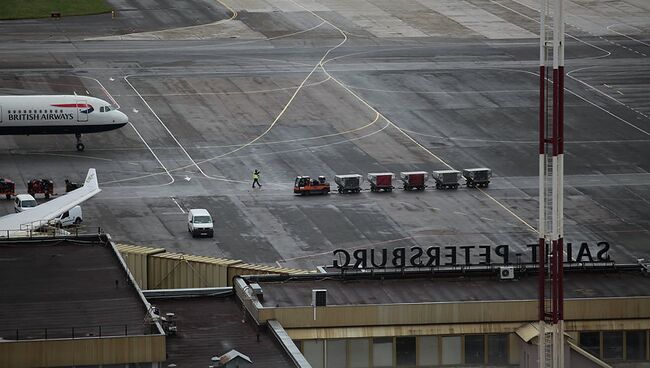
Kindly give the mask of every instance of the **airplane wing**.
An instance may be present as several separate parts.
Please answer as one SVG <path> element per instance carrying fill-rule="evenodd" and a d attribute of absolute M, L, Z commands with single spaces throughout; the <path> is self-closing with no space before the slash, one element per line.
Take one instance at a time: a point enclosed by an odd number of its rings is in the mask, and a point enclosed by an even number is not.
<path fill-rule="evenodd" d="M 95 169 L 91 168 L 88 173 L 83 186 L 59 197 L 37 206 L 30 210 L 0 217 L 0 236 L 6 235 L 12 231 L 36 229 L 44 225 L 50 220 L 69 210 L 75 206 L 85 201 L 100 192 L 96 173 Z"/>

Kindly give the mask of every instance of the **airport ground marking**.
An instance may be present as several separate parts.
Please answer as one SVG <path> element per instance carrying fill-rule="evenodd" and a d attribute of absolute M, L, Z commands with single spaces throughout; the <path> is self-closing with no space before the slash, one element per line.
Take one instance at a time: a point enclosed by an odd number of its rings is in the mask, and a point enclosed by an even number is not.
<path fill-rule="evenodd" d="M 186 212 L 180 205 L 175 198 L 176 197 L 170 197 L 171 199 L 181 211 L 183 213 L 181 214 L 186 214 Z"/>
<path fill-rule="evenodd" d="M 614 41 L 612 41 L 600 35 L 595 34 L 577 25 L 569 24 L 571 26 L 577 29 L 587 33 L 602 40 L 611 44 L 635 53 L 647 56 L 645 53 L 640 53 L 633 49 Z M 493 0 L 489 1 L 493 3 L 511 11 L 530 20 L 532 20 L 539 24 L 539 21 L 513 9 Z M 564 33 L 568 36 L 578 41 L 593 47 L 607 52 L 611 55 L 611 52 L 594 45 L 568 33 Z M 630 39 L 645 45 L 650 47 L 650 45 L 619 32 L 613 30 L 610 28 L 616 24 L 613 24 L 605 28 L 609 31 L 617 33 Z M 540 11 L 526 4 L 520 2 L 516 0 L 512 0 L 512 1 L 528 8 L 539 13 Z"/>
<path fill-rule="evenodd" d="M 172 180 L 167 183 L 162 185 L 171 185 L 176 181 L 169 171 L 151 148 L 144 138 L 142 136 L 134 125 L 131 122 L 127 123 L 131 126 L 138 136 L 149 150 L 154 157 L 165 172 Z M 160 175 L 163 173 L 155 173 L 153 174 L 148 174 L 140 176 L 122 179 L 114 180 L 101 183 L 104 184 L 110 184 L 123 182 L 141 179 L 141 178 L 145 178 Z"/>
<path fill-rule="evenodd" d="M 604 92 L 592 85 L 572 75 L 573 73 L 582 71 L 588 69 L 595 68 L 590 66 L 591 67 L 585 67 L 573 70 L 565 74 L 570 78 L 586 86 L 590 89 L 627 108 L 647 118 L 647 115 L 639 111 L 635 108 L 627 104 Z M 646 131 L 629 122 L 623 121 L 629 125 L 642 132 L 648 134 Z M 609 88 L 613 88 L 606 84 L 602 84 Z M 620 91 L 616 90 L 619 94 L 623 95 Z"/>
<path fill-rule="evenodd" d="M 318 70 L 325 58 L 334 50 L 341 46 L 348 40 L 346 36 L 339 44 L 327 50 L 316 65 L 312 69 L 296 89 L 288 101 L 266 129 L 265 131 L 250 141 L 226 153 L 204 160 L 199 163 L 203 163 L 222 158 L 227 156 L 253 144 L 269 133 L 282 117 L 295 99 L 298 94 L 305 86 L 310 77 Z"/>
<path fill-rule="evenodd" d="M 161 185 L 169 185 L 174 184 L 175 180 L 169 171 L 148 144 L 144 138 L 130 121 L 129 124 L 133 129 L 154 157 L 158 162 L 165 172 L 171 180 L 167 183 Z M 100 81 L 95 78 L 91 77 L 83 76 L 78 76 L 80 77 L 90 79 L 96 81 L 104 92 L 111 100 L 115 104 L 117 108 L 119 108 L 119 104 L 103 85 Z M 109 181 L 101 183 L 104 184 L 116 183 L 125 181 L 136 180 L 140 178 L 145 178 L 151 175 L 146 175 L 135 178 L 131 178 Z M 160 175 L 160 173 L 156 173 L 155 175 Z"/>
<path fill-rule="evenodd" d="M 462 141 L 486 143 L 496 143 L 519 144 L 539 144 L 539 141 L 528 140 L 491 140 L 476 138 L 469 138 L 447 137 L 429 134 L 402 128 L 406 132 L 430 138 L 453 141 Z M 619 139 L 617 140 L 585 140 L 565 141 L 564 144 L 603 144 L 608 143 L 612 144 L 629 143 L 645 143 L 650 142 L 650 139 Z"/>
<path fill-rule="evenodd" d="M 192 163 L 199 171 L 203 175 L 208 178 L 212 178 L 203 171 L 201 167 L 197 164 L 191 156 L 180 142 L 156 113 L 149 104 L 140 94 L 138 90 L 132 85 L 128 79 L 129 76 L 125 76 L 124 79 L 131 88 L 135 91 L 138 96 L 143 102 L 147 108 L 151 111 L 154 116 L 167 132 L 170 136 L 177 144 L 189 159 Z"/>
<path fill-rule="evenodd" d="M 650 47 L 650 44 L 647 43 L 632 37 L 626 34 L 614 30 L 610 28 L 619 24 L 612 24 L 608 26 L 607 25 L 607 30 L 611 31 L 627 38 L 634 41 L 646 46 Z M 644 56 L 648 56 L 646 55 L 644 54 Z"/>
<path fill-rule="evenodd" d="M 565 31 L 565 35 L 581 43 L 585 44 L 601 51 L 606 54 L 589 58 L 586 59 L 595 59 L 607 57 L 611 55 L 611 52 L 581 39 L 566 32 Z M 523 17 L 533 21 L 539 24 L 539 20 L 533 18 L 516 10 L 511 8 L 496 1 L 490 0 L 490 2 L 508 10 Z M 529 6 L 521 3 L 515 0 L 511 0 L 534 11 L 538 12 L 540 11 Z"/>
<path fill-rule="evenodd" d="M 104 93 L 112 102 L 114 106 L 118 109 L 121 108 L 119 104 L 115 99 L 112 94 L 108 92 L 108 91 L 101 82 L 97 79 L 93 77 L 79 75 L 75 75 L 75 77 L 89 79 L 94 81 L 98 84 L 100 88 Z"/>
<path fill-rule="evenodd" d="M 572 24 L 567 24 L 570 26 L 580 30 L 611 44 L 620 47 L 624 49 L 638 53 L 634 50 L 617 42 L 608 39 L 600 35 L 595 34 L 579 26 Z M 598 58 L 605 57 L 611 55 L 611 52 L 597 46 L 581 39 L 568 33 L 564 33 L 569 37 L 577 41 L 606 52 L 610 55 L 596 57 L 594 58 Z M 533 21 L 539 24 L 539 21 L 522 13 L 517 11 L 494 0 L 490 0 L 490 2 L 509 10 L 514 13 Z M 535 11 L 539 13 L 540 11 L 526 4 L 520 2 L 516 0 L 511 0 L 518 4 L 526 7 L 531 10 Z M 611 25 L 606 28 L 609 31 L 611 31 L 627 37 L 626 35 L 615 31 L 609 28 Z M 645 44 L 645 43 L 630 37 L 629 38 L 640 43 Z M 640 53 L 644 56 L 648 56 L 646 54 Z"/>
<path fill-rule="evenodd" d="M 268 145 L 289 143 L 326 138 L 347 134 L 359 131 L 371 126 L 375 124 L 379 120 L 379 115 L 376 114 L 374 119 L 368 123 L 362 126 L 341 132 L 327 134 L 323 135 L 308 137 L 291 139 L 287 140 L 273 141 L 257 142 L 251 145 Z M 203 149 L 208 148 L 217 148 L 238 147 L 244 144 L 234 144 L 232 145 L 225 145 L 203 146 L 196 146 L 195 148 Z"/>
<path fill-rule="evenodd" d="M 151 94 L 141 94 L 141 96 L 146 97 L 166 97 L 189 96 L 199 96 L 228 95 L 247 94 L 268 93 L 284 91 L 295 90 L 298 86 L 292 86 L 290 87 L 284 87 L 280 88 L 256 90 L 242 91 L 211 92 L 195 92 L 191 93 L 185 92 L 173 93 Z M 330 80 L 330 76 L 322 80 L 307 84 L 306 87 L 310 87 L 319 85 L 324 83 Z M 131 97 L 135 97 L 138 95 L 115 95 L 118 96 Z M 178 76 L 183 74 L 163 74 L 170 76 Z M 131 77 L 139 78 L 142 75 L 131 75 Z M 161 74 L 156 75 L 160 76 Z"/>
<path fill-rule="evenodd" d="M 404 136 L 430 155 L 435 158 L 441 163 L 451 169 L 453 169 L 453 167 L 420 143 L 404 131 L 398 126 L 380 112 L 343 83 L 334 77 L 328 72 L 323 63 L 321 58 L 320 66 L 324 73 L 332 77 L 332 80 L 338 84 L 359 101 L 370 109 L 378 114 Z M 534 233 L 537 234 L 538 232 L 534 227 L 506 207 L 493 197 L 479 188 L 480 191 L 512 215 Z M 323 18 L 314 12 L 297 3 L 293 0 L 290 0 L 321 20 L 326 21 L 331 26 L 339 31 L 347 41 L 347 36 L 344 31 L 332 23 Z"/>
<path fill-rule="evenodd" d="M 206 178 L 233 182 L 240 182 L 223 178 L 218 178 L 207 175 L 199 166 L 199 164 L 207 162 L 224 157 L 240 150 L 254 143 L 270 132 L 270 131 L 276 124 L 284 114 L 295 98 L 300 90 L 305 86 L 308 80 L 319 67 L 324 59 L 328 56 L 330 52 L 338 48 L 347 41 L 347 36 L 341 42 L 327 51 L 313 68 L 307 76 L 295 90 L 293 94 L 287 103 L 265 131 L 251 141 L 236 148 L 230 151 L 212 158 L 200 161 L 198 163 L 194 160 L 162 121 L 136 88 L 129 82 L 128 78 L 129 76 L 125 76 L 124 79 L 140 98 L 170 135 L 177 143 L 191 161 Z M 184 169 L 191 165 L 175 168 L 174 170 Z"/>

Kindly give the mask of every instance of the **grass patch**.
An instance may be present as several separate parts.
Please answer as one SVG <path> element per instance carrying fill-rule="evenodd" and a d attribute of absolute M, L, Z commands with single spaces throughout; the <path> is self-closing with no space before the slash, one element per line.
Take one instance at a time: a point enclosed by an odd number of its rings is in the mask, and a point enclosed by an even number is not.
<path fill-rule="evenodd" d="M 50 17 L 52 12 L 60 12 L 62 17 L 80 15 L 85 15 L 105 13 L 112 10 L 104 0 L 0 0 L 0 20 L 24 19 L 41 18 Z"/>

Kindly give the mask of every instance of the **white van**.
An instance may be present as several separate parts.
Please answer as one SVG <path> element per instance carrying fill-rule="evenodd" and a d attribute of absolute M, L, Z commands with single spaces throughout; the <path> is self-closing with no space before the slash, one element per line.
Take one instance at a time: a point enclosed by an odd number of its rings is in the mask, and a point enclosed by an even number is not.
<path fill-rule="evenodd" d="M 68 227 L 74 225 L 80 225 L 83 221 L 83 216 L 82 212 L 81 207 L 78 205 L 63 213 L 54 219 L 55 226 L 60 227 Z"/>
<path fill-rule="evenodd" d="M 37 205 L 37 203 L 33 196 L 28 194 L 20 194 L 18 195 L 17 195 L 15 200 L 14 205 L 15 212 L 21 212 L 35 208 Z"/>
<path fill-rule="evenodd" d="M 192 237 L 203 236 L 213 237 L 214 230 L 212 218 L 209 213 L 206 209 L 190 209 L 188 215 L 188 230 L 192 235 Z"/>

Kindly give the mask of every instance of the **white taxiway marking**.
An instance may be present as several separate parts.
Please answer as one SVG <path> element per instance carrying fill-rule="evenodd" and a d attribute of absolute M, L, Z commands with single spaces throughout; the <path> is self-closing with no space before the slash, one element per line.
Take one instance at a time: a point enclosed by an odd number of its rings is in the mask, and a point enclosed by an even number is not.
<path fill-rule="evenodd" d="M 174 197 L 170 197 L 172 201 L 176 204 L 177 207 L 181 210 L 182 214 L 185 214 L 186 212 L 180 205 Z"/>

